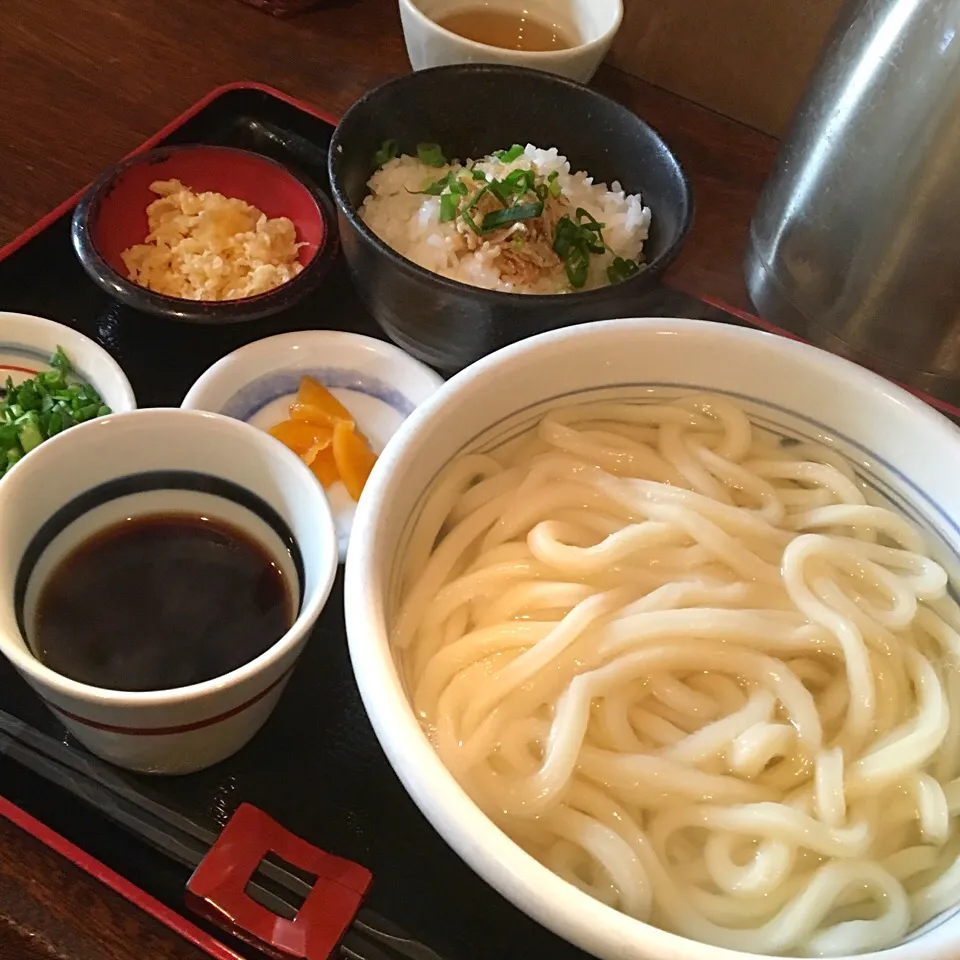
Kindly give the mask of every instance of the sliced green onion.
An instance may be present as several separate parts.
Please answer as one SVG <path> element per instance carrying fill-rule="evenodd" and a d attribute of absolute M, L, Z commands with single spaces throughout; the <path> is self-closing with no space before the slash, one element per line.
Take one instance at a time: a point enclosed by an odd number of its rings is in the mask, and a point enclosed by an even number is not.
<path fill-rule="evenodd" d="M 514 195 L 512 189 L 501 180 L 492 180 L 489 184 L 489 190 L 502 204 L 506 206 L 510 204 Z"/>
<path fill-rule="evenodd" d="M 579 246 L 574 246 L 569 252 L 564 264 L 565 272 L 572 287 L 581 288 L 586 284 L 589 263 L 588 256 Z"/>
<path fill-rule="evenodd" d="M 455 194 L 447 193 L 440 196 L 440 210 L 439 219 L 441 223 L 449 222 L 455 220 L 457 216 L 458 206 L 458 198 Z"/>
<path fill-rule="evenodd" d="M 590 254 L 603 254 L 608 250 L 601 235 L 604 225 L 582 208 L 578 208 L 575 213 L 576 221 L 565 215 L 557 222 L 554 235 L 553 249 L 564 263 L 565 272 L 572 287 L 579 288 L 585 284 L 588 274 Z M 631 269 L 627 261 L 616 257 L 608 269 L 608 278 L 611 283 L 627 278 Z"/>
<path fill-rule="evenodd" d="M 499 161 L 506 163 L 511 163 L 520 157 L 524 152 L 524 147 L 519 144 L 515 144 L 507 150 L 496 151 L 494 155 Z"/>
<path fill-rule="evenodd" d="M 490 189 L 505 206 L 510 205 L 515 199 L 519 199 L 528 192 L 535 192 L 535 176 L 531 170 L 515 170 L 502 180 L 494 180 L 490 182 Z"/>
<path fill-rule="evenodd" d="M 596 220 L 588 211 L 583 208 L 576 208 L 576 214 L 577 222 L 589 229 L 599 230 L 603 229 L 606 225 Z M 586 225 L 583 221 L 587 221 Z"/>
<path fill-rule="evenodd" d="M 39 373 L 15 386 L 9 376 L 0 392 L 0 477 L 27 453 L 49 438 L 77 423 L 110 413 L 95 389 L 87 384 L 72 384 L 67 380 L 71 370 L 69 360 L 59 347 L 50 362 L 53 369 Z"/>
<path fill-rule="evenodd" d="M 422 190 L 418 192 L 423 195 L 440 196 L 449 185 L 454 171 L 450 171 L 447 175 L 436 181 L 427 181 Z"/>
<path fill-rule="evenodd" d="M 516 191 L 527 190 L 531 190 L 535 184 L 535 176 L 532 170 L 521 169 L 513 171 L 504 178 L 504 182 L 512 186 Z"/>
<path fill-rule="evenodd" d="M 607 269 L 608 280 L 612 285 L 623 281 L 640 272 L 640 266 L 635 260 L 619 257 L 615 257 Z"/>
<path fill-rule="evenodd" d="M 587 229 L 582 235 L 583 242 L 586 248 L 590 253 L 599 254 L 606 252 L 606 247 L 601 236 L 596 236 Z"/>
<path fill-rule="evenodd" d="M 472 231 L 478 236 L 481 234 L 481 230 L 471 215 L 471 211 L 474 209 L 481 198 L 490 191 L 490 184 L 487 184 L 477 192 L 460 213 L 460 216 Z"/>
<path fill-rule="evenodd" d="M 66 376 L 72 369 L 71 365 L 67 357 L 62 348 L 58 346 L 50 359 L 50 364 L 54 369 L 51 373 L 55 372 L 60 374 L 61 378 Z"/>
<path fill-rule="evenodd" d="M 17 402 L 22 411 L 40 410 L 43 399 L 37 388 L 37 382 L 33 380 L 27 380 L 21 386 L 17 394 Z"/>
<path fill-rule="evenodd" d="M 553 246 L 554 251 L 564 260 L 579 237 L 579 231 L 576 224 L 565 214 L 556 224 Z"/>
<path fill-rule="evenodd" d="M 598 254 L 605 252 L 606 248 L 603 240 L 602 231 L 606 225 L 598 221 L 588 212 L 581 207 L 575 211 L 582 238 L 589 248 L 590 252 Z"/>
<path fill-rule="evenodd" d="M 481 226 L 482 232 L 487 232 L 517 222 L 538 217 L 543 214 L 543 202 L 520 204 L 501 210 L 490 212 L 484 216 Z"/>
<path fill-rule="evenodd" d="M 422 190 L 418 191 L 407 191 L 420 195 L 440 196 L 447 190 L 455 195 L 464 196 L 467 192 L 467 187 L 458 179 L 455 171 L 451 170 L 442 178 L 436 181 L 427 181 Z"/>
<path fill-rule="evenodd" d="M 447 162 L 439 145 L 435 143 L 421 143 L 417 145 L 417 156 L 420 161 L 425 164 L 434 167 L 443 167 Z"/>
<path fill-rule="evenodd" d="M 487 178 L 485 173 L 477 169 L 472 169 L 471 174 L 472 178 L 476 181 L 485 181 Z"/>
<path fill-rule="evenodd" d="M 395 158 L 399 155 L 398 144 L 396 140 L 389 139 L 384 141 L 379 150 L 376 151 L 373 158 L 375 169 L 379 169 L 391 160 Z"/>
<path fill-rule="evenodd" d="M 32 415 L 28 413 L 17 422 L 17 438 L 24 453 L 28 453 L 42 443 L 46 438 L 43 433 L 36 415 Z"/>

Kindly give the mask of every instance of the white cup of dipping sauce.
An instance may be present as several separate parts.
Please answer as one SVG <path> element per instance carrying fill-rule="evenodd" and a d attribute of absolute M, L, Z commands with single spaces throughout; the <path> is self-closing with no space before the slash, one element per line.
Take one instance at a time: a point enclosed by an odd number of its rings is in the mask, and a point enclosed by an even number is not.
<path fill-rule="evenodd" d="M 215 414 L 175 409 L 147 409 L 104 417 L 72 428 L 38 446 L 5 475 L 0 493 L 0 650 L 66 728 L 93 753 L 124 768 L 149 773 L 185 774 L 212 765 L 237 751 L 259 730 L 278 701 L 330 593 L 338 564 L 337 541 L 327 499 L 307 466 L 272 437 L 250 425 Z M 260 653 L 202 681 L 178 686 L 118 689 L 73 679 L 43 663 L 34 650 L 43 591 L 70 557 L 82 557 L 78 549 L 122 525 L 170 515 L 189 516 L 224 525 L 260 548 L 286 586 L 288 627 L 277 640 L 271 631 Z M 178 676 L 194 642 L 187 630 L 189 604 L 172 604 L 166 608 L 188 642 L 171 640 L 166 662 Z M 115 629 L 109 634 L 130 642 L 112 645 L 125 658 L 113 675 L 130 676 L 136 663 L 137 630 Z M 208 618 L 210 641 L 236 645 L 238 635 L 220 631 L 224 616 Z M 140 660 L 157 675 L 157 661 Z M 177 597 L 190 596 L 190 583 Z"/>
<path fill-rule="evenodd" d="M 414 70 L 459 63 L 501 63 L 542 70 L 583 82 L 589 81 L 606 55 L 622 21 L 623 0 L 400 0 L 399 7 L 408 54 Z M 539 50 L 517 49 L 519 45 L 540 46 Z M 458 32 L 471 33 L 477 39 L 469 39 Z"/>

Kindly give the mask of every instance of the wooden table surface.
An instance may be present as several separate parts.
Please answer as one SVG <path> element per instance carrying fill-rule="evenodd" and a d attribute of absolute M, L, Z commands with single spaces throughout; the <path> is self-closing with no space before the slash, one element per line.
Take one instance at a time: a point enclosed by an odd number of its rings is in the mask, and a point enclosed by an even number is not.
<path fill-rule="evenodd" d="M 208 955 L 150 915 L 134 907 L 114 891 L 92 879 L 88 874 L 17 826 L 0 817 L 0 956 L 5 960 L 156 960 L 209 960 Z"/>
<path fill-rule="evenodd" d="M 0 246 L 90 180 L 100 169 L 122 156 L 212 88 L 227 81 L 259 80 L 339 114 L 369 88 L 408 69 L 395 0 L 326 0 L 321 9 L 282 21 L 235 0 L 18 0 L 0 5 Z M 740 272 L 749 218 L 774 153 L 775 140 L 613 69 L 604 68 L 594 82 L 598 88 L 626 104 L 660 130 L 675 151 L 695 186 L 696 218 L 683 253 L 671 271 L 670 281 L 691 293 L 709 293 L 741 306 L 747 303 Z"/>
<path fill-rule="evenodd" d="M 0 247 L 215 86 L 235 80 L 259 80 L 339 114 L 370 87 L 408 70 L 395 0 L 329 0 L 318 10 L 283 21 L 233 0 L 18 0 L 0 4 Z M 693 182 L 697 213 L 685 249 L 667 277 L 686 292 L 716 296 L 738 306 L 748 306 L 740 272 L 749 218 L 776 148 L 775 140 L 615 70 L 603 68 L 594 83 L 599 89 L 628 105 L 663 133 Z M 0 955 L 9 960 L 21 957 L 125 957 L 122 941 L 152 943 L 151 955 L 188 956 L 200 954 L 174 936 L 162 951 L 163 930 L 117 897 L 106 897 L 81 872 L 57 868 L 28 835 L 16 830 L 0 830 Z M 86 915 L 91 908 L 105 921 L 104 934 L 93 934 Z M 3 891 L 18 883 L 25 896 L 9 899 Z"/>

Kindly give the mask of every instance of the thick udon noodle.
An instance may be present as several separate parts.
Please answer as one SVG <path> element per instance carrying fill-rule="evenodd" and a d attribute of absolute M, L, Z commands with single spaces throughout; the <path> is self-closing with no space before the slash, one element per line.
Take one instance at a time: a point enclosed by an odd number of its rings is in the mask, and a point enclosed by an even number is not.
<path fill-rule="evenodd" d="M 391 638 L 412 702 L 445 765 L 478 805 L 512 838 L 557 874 L 609 905 L 682 935 L 724 947 L 767 954 L 836 955 L 884 948 L 960 900 L 960 778 L 960 609 L 947 593 L 948 575 L 928 555 L 921 535 L 901 515 L 869 502 L 849 465 L 829 448 L 777 439 L 754 428 L 743 411 L 723 398 L 699 396 L 656 404 L 597 404 L 556 410 L 544 417 L 533 434 L 491 455 L 467 455 L 450 465 L 431 493 L 404 559 L 401 608 Z"/>

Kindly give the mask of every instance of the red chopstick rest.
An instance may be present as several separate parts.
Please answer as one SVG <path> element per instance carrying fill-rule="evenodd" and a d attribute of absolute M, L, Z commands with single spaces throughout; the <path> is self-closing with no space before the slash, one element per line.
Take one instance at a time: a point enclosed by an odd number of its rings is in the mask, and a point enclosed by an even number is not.
<path fill-rule="evenodd" d="M 354 919 L 372 880 L 371 871 L 353 862 L 327 853 L 299 838 L 253 805 L 243 803 L 235 812 L 187 884 L 187 902 L 192 909 L 227 932 L 280 960 L 327 960 Z M 313 888 L 292 920 L 280 917 L 249 897 L 245 891 L 247 884 L 267 853 L 273 853 L 289 863 L 317 877 Z"/>

